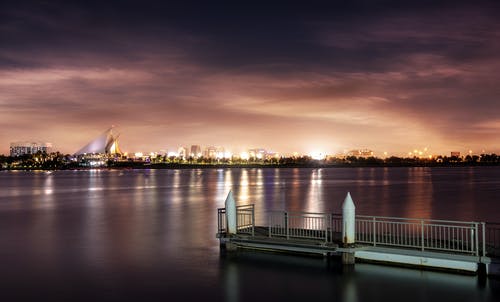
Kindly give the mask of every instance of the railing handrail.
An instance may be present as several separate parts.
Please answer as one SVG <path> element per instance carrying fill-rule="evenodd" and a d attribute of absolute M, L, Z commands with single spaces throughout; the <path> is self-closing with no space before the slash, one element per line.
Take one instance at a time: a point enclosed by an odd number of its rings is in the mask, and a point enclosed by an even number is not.
<path fill-rule="evenodd" d="M 320 216 L 328 215 L 332 215 L 329 213 L 311 212 L 293 211 L 284 211 L 276 210 L 272 210 L 267 212 L 271 214 L 285 213 L 295 215 L 299 215 L 303 214 L 308 215 L 322 215 Z"/>
<path fill-rule="evenodd" d="M 253 209 L 254 207 L 254 205 L 252 204 L 248 204 L 250 205 L 240 205 L 235 207 L 238 209 L 243 209 L 241 210 L 248 209 Z"/>
<path fill-rule="evenodd" d="M 454 224 L 465 224 L 469 225 L 478 223 L 482 223 L 481 222 L 473 221 L 464 221 L 444 220 L 435 219 L 419 218 L 410 218 L 398 217 L 380 216 L 360 215 L 356 215 L 356 217 L 363 218 L 368 218 L 372 219 L 374 218 L 378 219 L 391 220 L 397 220 L 412 221 L 416 221 L 421 222 L 419 221 L 430 222 L 453 223 Z"/>
<path fill-rule="evenodd" d="M 429 223 L 433 223 L 435 222 L 439 223 L 456 224 L 470 225 L 478 223 L 482 223 L 477 221 L 465 221 L 445 220 L 439 219 L 417 218 L 410 218 L 398 217 L 384 216 L 362 215 L 356 215 L 356 218 L 362 218 L 391 220 L 410 221 L 418 221 L 419 223 L 422 221 Z M 278 210 L 272 210 L 267 213 L 273 214 L 276 213 L 287 213 L 293 215 L 300 215 L 304 214 L 309 215 L 330 215 L 335 216 L 342 217 L 342 213 L 338 213 L 318 212 L 294 211 Z M 498 224 L 500 227 L 500 223 L 491 223 L 492 224 Z M 487 222 L 486 222 L 486 224 L 491 224 Z"/>

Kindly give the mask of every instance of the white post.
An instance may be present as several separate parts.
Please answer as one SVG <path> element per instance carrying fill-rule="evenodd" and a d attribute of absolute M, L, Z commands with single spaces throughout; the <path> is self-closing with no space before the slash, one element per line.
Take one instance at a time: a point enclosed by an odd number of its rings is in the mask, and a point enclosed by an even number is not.
<path fill-rule="evenodd" d="M 348 192 L 342 206 L 343 219 L 342 236 L 342 241 L 345 246 L 351 245 L 355 243 L 355 206 L 351 197 L 350 193 Z"/>
<path fill-rule="evenodd" d="M 230 191 L 227 196 L 225 203 L 227 230 L 228 234 L 236 234 L 237 232 L 237 222 L 236 203 L 233 197 L 232 191 Z"/>

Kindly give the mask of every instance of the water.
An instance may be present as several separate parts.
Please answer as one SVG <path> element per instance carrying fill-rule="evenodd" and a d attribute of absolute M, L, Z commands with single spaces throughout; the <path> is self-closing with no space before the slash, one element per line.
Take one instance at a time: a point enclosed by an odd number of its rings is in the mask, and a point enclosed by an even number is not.
<path fill-rule="evenodd" d="M 346 271 L 336 263 L 327 263 L 323 259 L 247 252 L 230 257 L 221 257 L 216 237 L 216 208 L 222 207 L 227 194 L 231 189 L 240 204 L 255 203 L 257 223 L 265 223 L 264 212 L 268 210 L 326 211 L 338 212 L 347 191 L 351 192 L 359 214 L 480 221 L 500 221 L 498 201 L 500 190 L 500 169 L 492 167 L 470 168 L 394 168 L 318 169 L 249 169 L 57 171 L 50 174 L 42 172 L 0 172 L 0 301 L 37 300 L 95 301 L 135 301 L 139 300 L 170 301 L 304 301 L 313 299 L 317 301 L 444 301 L 492 301 L 500 299 L 500 280 L 375 265 L 357 264 L 354 271 Z"/>

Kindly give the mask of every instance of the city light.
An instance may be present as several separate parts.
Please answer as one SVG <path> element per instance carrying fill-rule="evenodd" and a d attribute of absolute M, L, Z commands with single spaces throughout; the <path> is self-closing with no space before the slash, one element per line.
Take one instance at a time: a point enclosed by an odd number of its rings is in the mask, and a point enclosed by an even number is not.
<path fill-rule="evenodd" d="M 249 153 L 245 151 L 244 151 L 240 153 L 240 158 L 244 160 L 248 160 L 249 158 Z"/>
<path fill-rule="evenodd" d="M 311 158 L 317 160 L 322 160 L 326 158 L 325 152 L 324 154 L 322 151 L 314 151 L 310 153 Z"/>

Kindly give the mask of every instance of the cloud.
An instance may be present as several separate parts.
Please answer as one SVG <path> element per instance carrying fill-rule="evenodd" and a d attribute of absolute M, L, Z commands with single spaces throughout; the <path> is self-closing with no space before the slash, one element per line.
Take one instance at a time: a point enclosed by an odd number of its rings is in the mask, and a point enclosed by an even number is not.
<path fill-rule="evenodd" d="M 32 138 L 49 140 L 66 152 L 72 152 L 113 124 L 121 127 L 123 146 L 130 149 L 154 150 L 177 147 L 182 144 L 227 145 L 231 147 L 262 146 L 285 152 L 305 151 L 312 142 L 334 151 L 354 147 L 368 147 L 383 151 L 405 152 L 424 143 L 443 153 L 450 148 L 499 147 L 494 143 L 498 109 L 499 81 L 500 25 L 496 17 L 497 7 L 490 3 L 485 6 L 457 3 L 441 5 L 427 3 L 391 5 L 347 4 L 324 7 L 271 6 L 263 11 L 255 7 L 205 5 L 196 9 L 187 4 L 171 5 L 159 2 L 140 6 L 133 2 L 124 2 L 122 6 L 92 1 L 84 5 L 39 2 L 32 5 L 17 4 L 0 8 L 0 125 L 5 130 L 0 135 L 3 147 L 15 140 Z"/>

